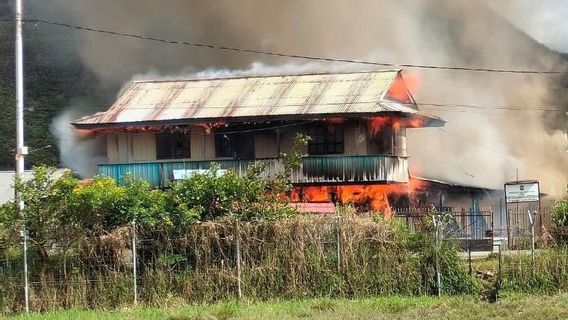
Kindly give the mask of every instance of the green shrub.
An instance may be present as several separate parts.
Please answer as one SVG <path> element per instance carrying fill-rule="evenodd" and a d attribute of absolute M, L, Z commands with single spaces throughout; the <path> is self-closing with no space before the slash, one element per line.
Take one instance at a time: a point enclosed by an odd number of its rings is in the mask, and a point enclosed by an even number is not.
<path fill-rule="evenodd" d="M 552 220 L 555 225 L 559 227 L 567 227 L 568 225 L 568 200 L 564 199 L 556 202 L 552 210 L 552 215 L 551 213 Z"/>
<path fill-rule="evenodd" d="M 195 175 L 173 186 L 168 192 L 174 204 L 174 211 L 179 215 L 195 214 L 199 220 L 204 221 L 217 219 L 228 216 L 235 216 L 242 220 L 252 220 L 265 219 L 272 220 L 292 216 L 295 212 L 281 196 L 280 189 L 275 187 L 276 182 L 259 178 L 257 167 L 251 167 L 245 175 L 240 176 L 231 170 L 223 174 L 219 174 L 218 168 L 214 166 L 208 173 Z"/>

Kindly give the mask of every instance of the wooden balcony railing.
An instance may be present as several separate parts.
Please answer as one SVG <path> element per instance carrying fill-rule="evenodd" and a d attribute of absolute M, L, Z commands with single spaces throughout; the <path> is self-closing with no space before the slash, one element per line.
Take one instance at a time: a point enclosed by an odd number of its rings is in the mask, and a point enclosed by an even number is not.
<path fill-rule="evenodd" d="M 371 155 L 369 156 L 352 156 L 304 157 L 299 168 L 292 173 L 292 182 L 296 184 L 327 183 L 404 182 L 409 181 L 407 158 L 403 157 L 380 155 Z M 98 166 L 98 174 L 106 175 L 120 181 L 128 172 L 135 177 L 147 180 L 152 186 L 166 186 L 185 172 L 188 175 L 210 169 L 212 163 L 216 163 L 220 170 L 233 170 L 240 175 L 254 162 L 264 162 L 266 166 L 261 176 L 275 175 L 283 170 L 282 159 L 260 159 L 256 160 L 222 160 L 200 161 L 164 161 L 116 164 L 102 164 Z"/>

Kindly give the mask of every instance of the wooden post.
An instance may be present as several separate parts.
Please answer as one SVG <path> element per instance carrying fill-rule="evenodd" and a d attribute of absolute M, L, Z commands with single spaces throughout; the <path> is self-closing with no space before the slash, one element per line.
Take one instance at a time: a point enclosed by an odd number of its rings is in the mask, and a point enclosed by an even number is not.
<path fill-rule="evenodd" d="M 131 224 L 132 224 L 132 257 L 133 279 L 133 301 L 135 307 L 137 304 L 137 258 L 136 237 L 136 221 L 134 218 Z"/>
<path fill-rule="evenodd" d="M 337 263 L 337 269 L 338 273 L 341 272 L 341 228 L 340 224 L 341 218 L 339 215 L 336 218 L 336 243 Z"/>
<path fill-rule="evenodd" d="M 239 220 L 235 218 L 235 232 L 236 252 L 236 256 L 237 278 L 237 296 L 239 300 L 242 298 L 241 277 L 241 260 L 240 243 L 240 239 Z"/>

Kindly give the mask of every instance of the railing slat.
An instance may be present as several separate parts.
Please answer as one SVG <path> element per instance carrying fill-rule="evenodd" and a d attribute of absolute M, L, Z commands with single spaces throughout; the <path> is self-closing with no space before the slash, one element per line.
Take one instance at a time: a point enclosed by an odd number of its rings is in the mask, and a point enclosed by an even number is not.
<path fill-rule="evenodd" d="M 326 183 L 349 182 L 353 183 L 362 182 L 397 182 L 404 183 L 409 181 L 407 159 L 403 157 L 379 155 L 375 156 L 351 156 L 307 157 L 303 158 L 300 168 L 292 174 L 292 183 Z M 103 164 L 98 166 L 98 173 L 112 177 L 121 182 L 125 174 L 130 173 L 136 177 L 144 179 L 154 186 L 166 186 L 173 178 L 173 170 L 198 170 L 209 169 L 213 162 L 218 164 L 220 169 L 233 170 L 238 174 L 244 174 L 248 166 L 256 161 L 267 161 L 266 170 L 262 173 L 262 177 L 273 176 L 283 169 L 282 159 L 268 159 L 264 160 L 223 160 L 201 161 L 170 161 L 139 163 L 113 164 Z"/>

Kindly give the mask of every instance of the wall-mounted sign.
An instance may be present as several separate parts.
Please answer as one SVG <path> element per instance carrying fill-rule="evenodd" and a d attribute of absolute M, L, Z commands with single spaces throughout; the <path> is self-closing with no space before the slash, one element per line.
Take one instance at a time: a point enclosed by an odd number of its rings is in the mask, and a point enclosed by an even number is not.
<path fill-rule="evenodd" d="M 506 202 L 509 203 L 536 202 L 540 201 L 539 185 L 538 181 L 520 181 L 518 182 L 509 182 L 505 184 L 505 192 Z"/>
<path fill-rule="evenodd" d="M 189 178 L 195 175 L 202 175 L 212 172 L 208 169 L 182 169 L 178 170 L 173 170 L 173 174 L 174 180 L 184 180 Z M 217 168 L 216 173 L 218 176 L 223 175 L 228 171 L 224 169 L 218 169 Z"/>

